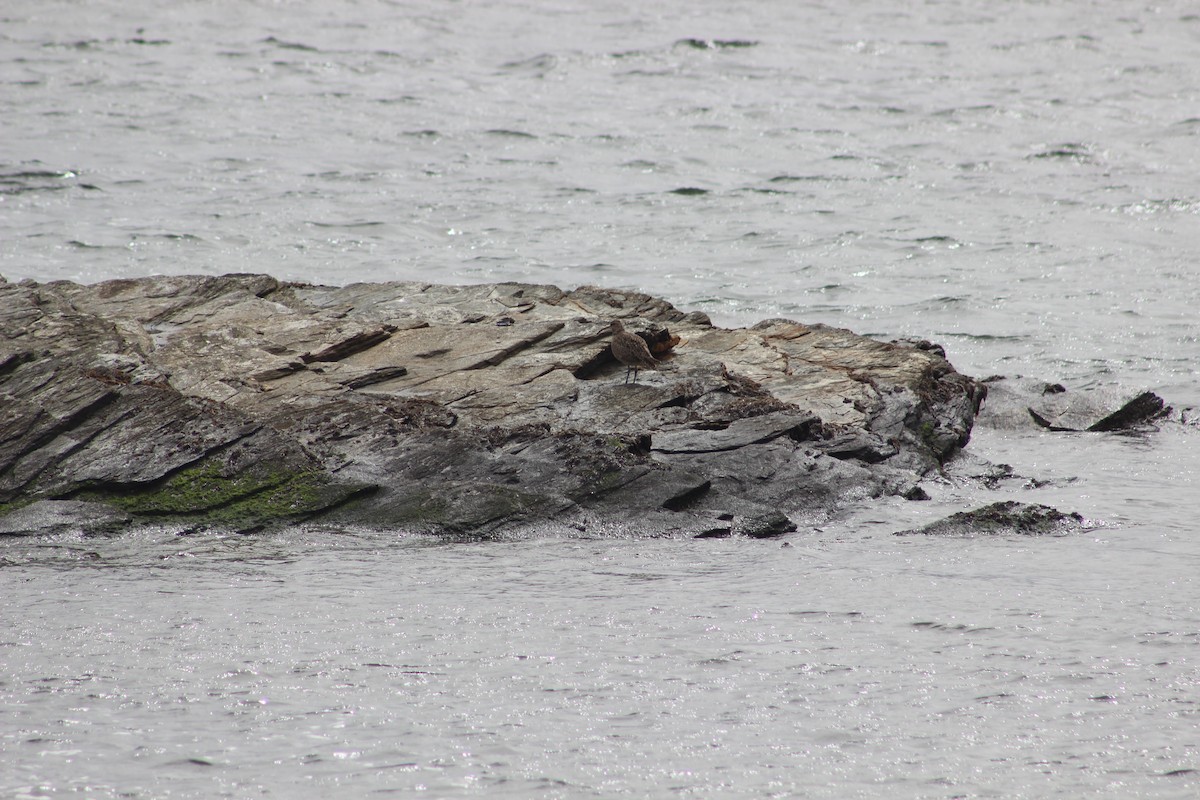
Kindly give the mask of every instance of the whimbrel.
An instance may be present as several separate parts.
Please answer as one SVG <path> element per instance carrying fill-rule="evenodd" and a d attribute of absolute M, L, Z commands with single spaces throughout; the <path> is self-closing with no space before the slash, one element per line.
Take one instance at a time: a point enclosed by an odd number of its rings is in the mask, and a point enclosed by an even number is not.
<path fill-rule="evenodd" d="M 610 346 L 613 355 L 618 362 L 627 366 L 625 383 L 629 382 L 630 371 L 632 371 L 635 384 L 639 369 L 657 370 L 657 362 L 650 352 L 645 340 L 640 336 L 627 332 L 620 320 L 613 320 L 611 324 L 612 337 Z"/>

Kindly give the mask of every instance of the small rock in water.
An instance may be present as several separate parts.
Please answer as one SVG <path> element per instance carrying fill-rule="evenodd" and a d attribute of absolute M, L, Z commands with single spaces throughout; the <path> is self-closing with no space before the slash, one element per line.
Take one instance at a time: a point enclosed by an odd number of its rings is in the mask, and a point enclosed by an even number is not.
<path fill-rule="evenodd" d="M 1041 428 L 1053 431 L 1106 432 L 1135 429 L 1160 419 L 1171 411 L 1161 397 L 1150 391 L 1137 392 L 1115 389 L 1099 388 L 1073 392 L 1062 385 L 1017 379 L 992 378 L 987 380 L 987 398 L 980 415 L 980 424 L 1002 429 Z"/>
<path fill-rule="evenodd" d="M 1002 501 L 969 511 L 959 512 L 918 529 L 901 531 L 894 535 L 908 535 L 919 534 L 949 536 L 966 536 L 980 534 L 1059 535 L 1086 530 L 1094 526 L 1078 513 L 1065 513 L 1046 505 L 1021 503 L 1014 501 Z"/>

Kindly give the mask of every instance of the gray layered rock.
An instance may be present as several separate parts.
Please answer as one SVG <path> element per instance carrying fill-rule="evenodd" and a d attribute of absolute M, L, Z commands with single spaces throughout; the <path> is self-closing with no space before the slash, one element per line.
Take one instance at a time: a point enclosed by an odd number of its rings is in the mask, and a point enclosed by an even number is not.
<path fill-rule="evenodd" d="M 966 443 L 985 388 L 954 370 L 935 346 L 877 342 L 840 329 L 776 319 L 731 331 L 644 294 L 585 287 L 572 291 L 525 284 L 450 286 L 410 283 L 358 284 L 340 288 L 281 282 L 261 274 L 216 277 L 159 277 L 98 283 L 0 283 L 0 517 L 34 528 L 41 508 L 58 530 L 73 513 L 82 529 L 111 529 L 114 520 L 247 529 L 296 520 L 472 536 L 508 535 L 539 528 L 618 534 L 767 536 L 826 518 L 847 504 L 887 495 L 922 496 L 917 483 Z M 665 346 L 658 369 L 629 384 L 607 347 L 613 319 Z"/>

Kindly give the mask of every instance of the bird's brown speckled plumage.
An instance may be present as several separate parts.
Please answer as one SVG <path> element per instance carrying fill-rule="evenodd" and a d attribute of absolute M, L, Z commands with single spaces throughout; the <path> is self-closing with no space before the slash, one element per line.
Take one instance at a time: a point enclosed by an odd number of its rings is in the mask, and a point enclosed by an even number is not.
<path fill-rule="evenodd" d="M 644 339 L 637 335 L 626 331 L 623 324 L 620 320 L 613 320 L 611 324 L 612 337 L 610 346 L 615 360 L 627 366 L 626 383 L 629 382 L 631 370 L 636 383 L 638 369 L 657 370 L 657 362 L 651 353 Z"/>

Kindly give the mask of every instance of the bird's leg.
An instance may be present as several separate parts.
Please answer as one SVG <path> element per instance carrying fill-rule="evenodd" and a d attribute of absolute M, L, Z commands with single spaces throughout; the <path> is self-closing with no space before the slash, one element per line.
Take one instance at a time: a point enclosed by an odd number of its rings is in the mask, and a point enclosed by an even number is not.
<path fill-rule="evenodd" d="M 629 383 L 629 378 L 632 367 L 628 366 L 627 366 L 627 370 L 624 383 L 627 384 Z"/>

